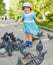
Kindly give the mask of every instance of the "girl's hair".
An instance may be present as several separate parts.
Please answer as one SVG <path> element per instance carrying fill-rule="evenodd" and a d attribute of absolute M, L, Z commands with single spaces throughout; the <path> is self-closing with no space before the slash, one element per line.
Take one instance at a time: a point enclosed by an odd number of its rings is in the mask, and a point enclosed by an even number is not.
<path fill-rule="evenodd" d="M 22 9 L 23 11 L 25 7 L 31 8 L 29 9 L 32 10 L 31 7 L 27 6 L 26 6 L 22 7 Z"/>

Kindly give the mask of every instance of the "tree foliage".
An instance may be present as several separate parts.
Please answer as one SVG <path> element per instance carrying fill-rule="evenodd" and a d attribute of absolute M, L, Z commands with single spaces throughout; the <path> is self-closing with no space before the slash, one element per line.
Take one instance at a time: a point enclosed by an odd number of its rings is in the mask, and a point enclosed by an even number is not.
<path fill-rule="evenodd" d="M 3 0 L 0 0 L 0 16 L 4 15 L 6 13 L 5 4 L 4 5 Z"/>
<path fill-rule="evenodd" d="M 37 16 L 41 18 L 42 17 L 42 11 L 47 12 L 47 11 L 53 12 L 53 0 L 16 0 L 16 1 L 15 0 L 11 0 L 11 6 L 10 6 L 11 8 L 15 13 L 17 12 L 17 13 L 19 13 L 19 11 L 22 11 L 21 9 L 22 9 L 22 7 L 24 2 L 30 2 L 32 6 L 32 10 L 37 13 Z M 17 11 L 15 12 L 15 11 Z M 19 16 L 20 16 L 20 15 Z"/>

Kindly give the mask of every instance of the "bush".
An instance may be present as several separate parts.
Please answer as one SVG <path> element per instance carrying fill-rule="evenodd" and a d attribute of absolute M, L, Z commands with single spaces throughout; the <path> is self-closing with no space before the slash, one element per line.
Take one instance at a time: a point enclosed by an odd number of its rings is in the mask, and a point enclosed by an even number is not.
<path fill-rule="evenodd" d="M 47 18 L 49 22 L 53 22 L 53 13 L 49 13 L 47 17 Z"/>

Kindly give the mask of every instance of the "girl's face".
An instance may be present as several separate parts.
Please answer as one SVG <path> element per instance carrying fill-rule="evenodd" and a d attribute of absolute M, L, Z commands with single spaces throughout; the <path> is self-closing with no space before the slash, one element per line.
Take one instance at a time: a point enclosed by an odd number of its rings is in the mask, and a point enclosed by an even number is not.
<path fill-rule="evenodd" d="M 30 13 L 31 10 L 30 7 L 24 7 L 24 11 L 26 14 Z"/>

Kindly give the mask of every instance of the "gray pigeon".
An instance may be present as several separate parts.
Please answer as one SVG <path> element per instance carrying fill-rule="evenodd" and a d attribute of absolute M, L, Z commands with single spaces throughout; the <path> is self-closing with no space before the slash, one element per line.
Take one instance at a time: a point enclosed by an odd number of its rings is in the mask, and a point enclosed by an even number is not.
<path fill-rule="evenodd" d="M 19 57 L 18 60 L 17 65 L 24 65 Z"/>
<path fill-rule="evenodd" d="M 12 54 L 13 48 L 11 42 L 9 41 L 7 46 L 6 49 L 8 53 L 8 56 L 12 56 Z"/>
<path fill-rule="evenodd" d="M 43 62 L 45 54 L 48 52 L 46 50 L 45 52 L 41 52 L 39 55 L 34 57 L 27 63 L 24 65 L 39 65 Z"/>
<path fill-rule="evenodd" d="M 1 48 L 0 51 L 0 55 L 4 55 L 6 53 L 6 49 L 5 48 Z"/>
<path fill-rule="evenodd" d="M 16 37 L 15 37 L 13 32 L 12 32 L 7 35 L 9 35 L 11 40 L 14 41 L 16 41 Z"/>
<path fill-rule="evenodd" d="M 48 33 L 47 32 L 47 36 L 49 40 L 52 40 L 53 38 L 53 36 Z"/>
<path fill-rule="evenodd" d="M 39 42 L 36 46 L 36 51 L 37 51 L 41 52 L 43 49 L 43 45 L 40 39 Z"/>
<path fill-rule="evenodd" d="M 24 56 L 23 59 L 27 57 L 29 55 L 30 55 L 32 54 L 25 49 L 21 48 L 20 49 L 20 53 Z"/>
<path fill-rule="evenodd" d="M 45 35 L 43 35 L 43 31 L 39 32 L 38 33 L 36 36 L 40 37 L 43 36 L 45 37 Z"/>
<path fill-rule="evenodd" d="M 32 36 L 32 41 L 39 40 L 39 37 L 37 37 L 37 38 Z"/>
<path fill-rule="evenodd" d="M 2 40 L 1 48 L 3 48 L 8 52 L 8 56 L 12 56 L 12 51 L 13 49 L 12 44 L 7 32 L 6 32 L 2 38 L 3 42 Z"/>
<path fill-rule="evenodd" d="M 0 50 L 1 48 L 1 42 L 0 44 Z"/>

